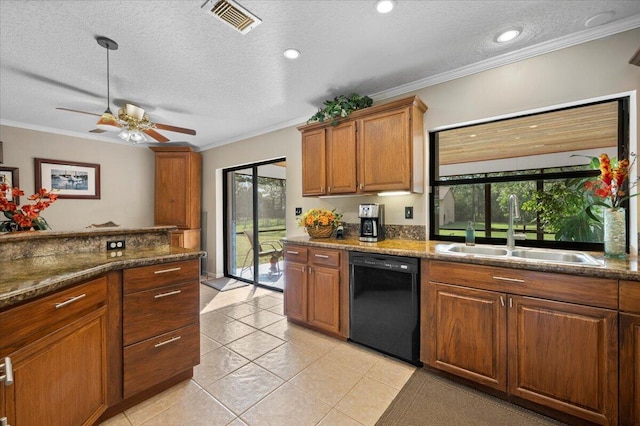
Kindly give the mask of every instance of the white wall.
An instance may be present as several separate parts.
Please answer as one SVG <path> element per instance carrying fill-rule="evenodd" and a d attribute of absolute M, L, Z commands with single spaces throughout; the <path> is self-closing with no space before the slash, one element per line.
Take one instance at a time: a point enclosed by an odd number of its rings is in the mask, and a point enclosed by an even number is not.
<path fill-rule="evenodd" d="M 153 226 L 154 216 L 154 153 L 149 149 L 49 133 L 6 126 L 0 126 L 0 139 L 3 143 L 3 167 L 19 167 L 19 184 L 27 197 L 35 192 L 34 158 L 40 158 L 100 164 L 101 196 L 100 200 L 59 199 L 46 210 L 42 214 L 54 230 L 61 231 L 82 229 L 89 225 L 112 221 L 124 227 L 142 227 Z M 26 203 L 26 199 L 22 197 L 21 202 Z"/>
<path fill-rule="evenodd" d="M 586 43 L 422 89 L 402 96 L 418 95 L 429 107 L 425 115 L 425 130 L 430 130 L 455 124 L 619 93 L 640 90 L 640 68 L 627 63 L 637 49 L 640 38 L 640 28 Z M 281 157 L 287 157 L 287 231 L 289 236 L 305 234 L 295 223 L 294 208 L 301 207 L 305 210 L 312 207 L 336 208 L 345 213 L 346 222 L 357 222 L 357 205 L 364 202 L 380 202 L 385 204 L 386 222 L 390 224 L 427 224 L 428 194 L 416 194 L 397 197 L 302 198 L 301 193 L 301 158 L 300 135 L 295 126 L 285 129 L 206 151 L 204 155 L 203 209 L 208 212 L 207 235 L 208 271 L 221 273 L 223 265 L 215 259 L 221 259 L 222 237 L 216 228 L 221 226 L 221 217 L 216 217 L 216 169 Z M 403 219 L 403 206 L 414 206 L 414 220 Z M 637 146 L 638 133 L 634 127 L 631 132 Z M 637 124 L 639 107 L 635 105 Z"/>

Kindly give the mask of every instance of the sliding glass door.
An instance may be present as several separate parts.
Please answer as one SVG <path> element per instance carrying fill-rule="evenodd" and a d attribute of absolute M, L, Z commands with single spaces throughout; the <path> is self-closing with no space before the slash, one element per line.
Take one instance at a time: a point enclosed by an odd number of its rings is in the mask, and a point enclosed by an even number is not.
<path fill-rule="evenodd" d="M 261 163 L 224 170 L 225 230 L 225 275 L 255 284 L 281 290 L 283 286 L 282 266 L 283 250 L 280 239 L 286 236 L 285 221 L 286 195 L 286 162 L 282 159 L 271 162 Z"/>

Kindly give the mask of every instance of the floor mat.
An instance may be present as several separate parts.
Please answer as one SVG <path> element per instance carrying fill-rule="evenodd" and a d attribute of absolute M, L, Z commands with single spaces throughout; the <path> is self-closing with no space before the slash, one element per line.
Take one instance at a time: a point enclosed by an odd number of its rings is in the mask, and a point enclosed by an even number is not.
<path fill-rule="evenodd" d="M 224 278 L 202 280 L 201 283 L 222 292 L 246 286 L 250 285 L 244 281 L 240 281 L 233 278 L 227 277 L 222 277 Z"/>

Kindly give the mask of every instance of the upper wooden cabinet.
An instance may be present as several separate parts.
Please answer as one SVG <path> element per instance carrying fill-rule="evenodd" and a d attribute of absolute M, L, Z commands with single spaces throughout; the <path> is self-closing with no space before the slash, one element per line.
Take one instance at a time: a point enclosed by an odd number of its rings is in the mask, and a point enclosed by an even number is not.
<path fill-rule="evenodd" d="M 202 163 L 201 155 L 188 147 L 161 146 L 163 147 L 150 147 L 155 153 L 155 194 L 154 223 L 159 226 L 168 225 L 174 225 L 183 230 L 197 230 L 196 235 L 190 235 L 188 239 L 181 235 L 173 239 L 173 244 L 191 248 L 200 248 L 201 204 L 201 185 Z"/>
<path fill-rule="evenodd" d="M 303 196 L 309 196 L 356 193 L 369 193 L 385 191 L 409 191 L 422 193 L 424 189 L 424 136 L 423 115 L 428 107 L 416 96 L 394 101 L 354 112 L 335 127 L 330 123 L 316 123 L 300 127 L 302 139 Z"/>

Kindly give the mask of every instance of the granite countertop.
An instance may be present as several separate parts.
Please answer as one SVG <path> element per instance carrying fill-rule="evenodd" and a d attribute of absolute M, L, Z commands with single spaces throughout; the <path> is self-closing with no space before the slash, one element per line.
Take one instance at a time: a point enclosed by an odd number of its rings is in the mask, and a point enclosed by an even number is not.
<path fill-rule="evenodd" d="M 108 271 L 181 260 L 195 259 L 207 255 L 202 251 L 185 249 L 167 246 L 123 250 L 120 257 L 113 252 L 75 253 L 32 257 L 0 262 L 0 309 L 40 295 L 49 293 L 54 291 L 99 275 Z"/>
<path fill-rule="evenodd" d="M 494 258 L 475 255 L 460 255 L 441 253 L 436 250 L 437 245 L 447 245 L 452 243 L 445 241 L 432 241 L 398 240 L 394 239 L 373 243 L 360 242 L 357 238 L 350 238 L 342 240 L 337 240 L 333 238 L 323 239 L 313 239 L 305 237 L 288 237 L 281 240 L 287 243 L 351 251 L 355 251 L 431 259 L 483 265 L 507 267 L 547 272 L 566 273 L 595 277 L 640 281 L 640 273 L 638 267 L 638 258 L 634 256 L 629 256 L 625 259 L 609 259 L 604 257 L 603 253 L 587 252 L 593 257 L 600 262 L 603 266 L 574 265 L 570 264 L 534 261 L 512 258 Z"/>

